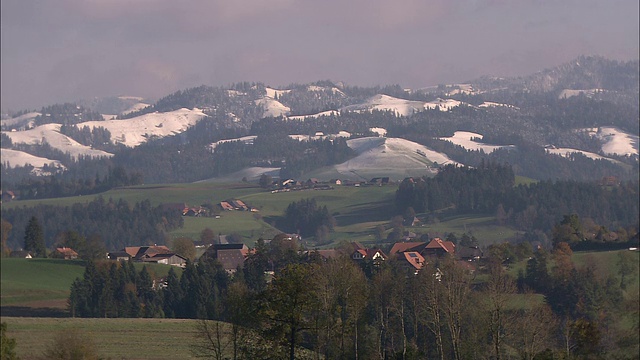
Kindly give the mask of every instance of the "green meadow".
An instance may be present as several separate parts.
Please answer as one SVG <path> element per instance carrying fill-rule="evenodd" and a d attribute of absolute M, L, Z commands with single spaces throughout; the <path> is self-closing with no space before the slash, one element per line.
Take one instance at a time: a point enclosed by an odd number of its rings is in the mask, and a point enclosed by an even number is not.
<path fill-rule="evenodd" d="M 179 319 L 133 319 L 123 318 L 113 319 L 93 318 L 89 319 L 79 318 L 43 318 L 21 317 L 2 317 L 2 321 L 7 323 L 7 336 L 16 339 L 16 353 L 22 359 L 37 359 L 52 342 L 57 333 L 73 329 L 90 338 L 95 342 L 99 354 L 102 358 L 119 359 L 193 359 L 191 350 L 196 340 L 196 321 Z"/>

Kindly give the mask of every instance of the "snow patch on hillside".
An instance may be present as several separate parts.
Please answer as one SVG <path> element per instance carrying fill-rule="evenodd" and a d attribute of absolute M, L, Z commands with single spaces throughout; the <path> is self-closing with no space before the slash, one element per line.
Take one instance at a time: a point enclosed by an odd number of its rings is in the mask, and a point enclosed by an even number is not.
<path fill-rule="evenodd" d="M 600 93 L 605 91 L 604 89 L 600 89 L 597 88 L 593 89 L 577 89 L 579 90 L 571 89 L 566 89 L 562 90 L 558 97 L 560 99 L 564 99 L 569 98 L 575 96 L 584 95 L 588 97 L 594 97 L 592 96 L 598 93 Z"/>
<path fill-rule="evenodd" d="M 307 87 L 308 92 L 309 91 L 313 91 L 317 92 L 324 91 L 329 91 L 335 94 L 339 94 L 343 96 L 347 96 L 341 90 L 335 87 L 324 87 L 313 85 L 311 85 Z"/>
<path fill-rule="evenodd" d="M 476 93 L 476 92 L 471 84 L 452 84 L 454 85 L 449 85 L 449 87 L 454 87 L 454 89 L 446 93 L 447 96 L 450 96 L 460 94 L 472 94 Z"/>
<path fill-rule="evenodd" d="M 150 106 L 151 105 L 146 103 L 140 102 L 134 104 L 133 105 L 121 113 L 124 115 L 141 110 Z"/>
<path fill-rule="evenodd" d="M 561 156 L 566 158 L 570 158 L 572 154 L 577 153 L 582 154 L 588 158 L 595 160 L 606 160 L 610 161 L 614 163 L 620 163 L 619 161 L 602 156 L 594 153 L 576 149 L 570 148 L 557 148 L 547 148 L 546 151 L 548 153 Z"/>
<path fill-rule="evenodd" d="M 374 128 L 370 128 L 369 130 L 374 133 L 377 133 L 379 136 L 384 137 L 387 135 L 387 130 L 383 128 L 379 128 L 375 127 Z"/>
<path fill-rule="evenodd" d="M 266 90 L 267 97 L 274 98 L 277 96 L 278 97 L 279 97 L 283 94 L 285 94 L 291 92 L 291 90 L 280 90 L 267 87 Z"/>
<path fill-rule="evenodd" d="M 442 137 L 438 139 L 444 140 L 463 147 L 468 150 L 472 150 L 477 151 L 481 150 L 488 154 L 498 149 L 505 148 L 515 148 L 514 145 L 501 146 L 482 143 L 472 140 L 474 138 L 482 139 L 483 135 L 471 132 L 463 131 L 456 131 L 452 137 Z"/>
<path fill-rule="evenodd" d="M 599 128 L 585 129 L 591 136 L 595 136 L 603 143 L 602 150 L 605 154 L 616 155 L 639 155 L 639 136 L 625 132 L 615 127 L 601 127 Z"/>
<path fill-rule="evenodd" d="M 38 112 L 31 112 L 13 118 L 5 119 L 0 120 L 0 125 L 1 123 L 2 128 L 12 129 L 16 129 L 24 127 L 33 127 L 34 119 L 38 116 L 42 114 Z"/>
<path fill-rule="evenodd" d="M 338 172 L 347 176 L 355 174 L 363 174 L 364 179 L 370 173 L 384 174 L 400 179 L 405 176 L 414 176 L 420 174 L 435 173 L 434 162 L 441 165 L 452 164 L 458 164 L 446 155 L 432 150 L 424 146 L 408 140 L 399 138 L 368 137 L 364 138 L 352 139 L 347 141 L 348 146 L 354 150 L 358 156 L 334 167 Z"/>
<path fill-rule="evenodd" d="M 483 103 L 478 106 L 478 107 L 482 108 L 495 107 L 503 107 L 512 108 L 518 110 L 519 108 L 515 106 L 507 104 L 491 102 L 483 102 Z"/>
<path fill-rule="evenodd" d="M 443 99 L 439 98 L 435 100 L 430 102 L 425 103 L 424 108 L 427 109 L 437 109 L 441 111 L 447 111 L 459 106 L 463 103 L 462 102 L 457 100 L 451 99 Z"/>
<path fill-rule="evenodd" d="M 408 116 L 418 112 L 423 111 L 426 107 L 426 103 L 418 101 L 414 101 L 402 99 L 381 94 L 379 94 L 370 98 L 364 103 L 347 106 L 343 108 L 343 110 L 359 112 L 364 111 L 372 111 L 376 110 L 381 111 L 391 111 L 400 116 Z"/>
<path fill-rule="evenodd" d="M 206 116 L 200 109 L 195 108 L 191 110 L 184 108 L 164 113 L 157 112 L 143 115 L 129 119 L 122 120 L 92 121 L 82 123 L 75 125 L 79 128 L 86 126 L 92 129 L 95 127 L 102 127 L 110 131 L 111 135 L 111 141 L 114 143 L 120 143 L 130 147 L 134 147 L 143 143 L 154 137 L 160 138 L 181 133 L 187 130 L 189 127 L 194 125 Z"/>
<path fill-rule="evenodd" d="M 291 109 L 278 101 L 271 98 L 266 97 L 261 99 L 255 100 L 256 104 L 264 109 L 263 117 L 276 117 L 285 116 L 290 113 Z"/>
<path fill-rule="evenodd" d="M 205 180 L 197 181 L 196 183 L 212 182 L 216 183 L 231 182 L 238 182 L 244 179 L 251 182 L 258 181 L 262 175 L 266 175 L 270 176 L 275 179 L 279 178 L 280 168 L 272 167 L 249 167 L 230 174 L 225 175 Z"/>
<path fill-rule="evenodd" d="M 3 164 L 7 164 L 11 167 L 9 168 L 22 167 L 29 165 L 33 166 L 35 168 L 31 172 L 37 175 L 48 175 L 52 174 L 43 170 L 44 165 L 62 170 L 66 169 L 59 161 L 32 155 L 22 151 L 1 148 L 0 151 L 0 155 Z"/>
<path fill-rule="evenodd" d="M 61 125 L 52 123 L 39 126 L 31 130 L 21 131 L 1 132 L 11 138 L 12 143 L 22 143 L 30 145 L 40 145 L 45 142 L 52 147 L 70 155 L 72 158 L 77 159 L 80 155 L 94 157 L 110 157 L 114 155 L 101 150 L 97 150 L 81 144 L 60 132 Z"/>
<path fill-rule="evenodd" d="M 241 92 L 236 90 L 227 90 L 229 97 L 245 96 L 248 95 L 244 92 Z"/>
<path fill-rule="evenodd" d="M 253 135 L 251 136 L 246 136 L 237 138 L 220 140 L 216 142 L 209 145 L 210 150 L 214 153 L 215 148 L 220 144 L 238 141 L 248 145 L 252 145 L 254 140 L 257 136 Z"/>
<path fill-rule="evenodd" d="M 316 114 L 291 116 L 287 117 L 287 119 L 294 120 L 303 121 L 309 119 L 316 119 L 323 116 L 337 116 L 340 114 L 339 111 L 335 110 L 327 110 L 329 111 L 324 111 Z"/>
<path fill-rule="evenodd" d="M 289 137 L 295 140 L 302 141 L 310 141 L 314 140 L 333 139 L 341 137 L 346 138 L 352 137 L 350 132 L 344 131 L 340 131 L 336 134 L 325 134 L 322 132 L 318 132 L 314 135 L 291 134 L 290 133 Z"/>

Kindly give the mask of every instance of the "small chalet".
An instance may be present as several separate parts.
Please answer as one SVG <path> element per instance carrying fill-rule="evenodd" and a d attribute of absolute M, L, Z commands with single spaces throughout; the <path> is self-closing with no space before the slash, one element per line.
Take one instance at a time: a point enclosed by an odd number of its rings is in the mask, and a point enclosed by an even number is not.
<path fill-rule="evenodd" d="M 125 247 L 124 250 L 133 260 L 139 260 L 145 256 L 150 257 L 156 254 L 162 253 L 166 254 L 168 253 L 172 253 L 170 249 L 166 246 L 162 245 L 160 246 L 154 245 L 152 246 L 145 246 Z"/>
<path fill-rule="evenodd" d="M 387 255 L 379 248 L 366 248 L 358 242 L 354 242 L 352 243 L 354 250 L 351 255 L 351 258 L 356 261 L 369 260 L 379 264 L 387 259 Z"/>
<path fill-rule="evenodd" d="M 170 265 L 182 267 L 186 266 L 187 259 L 179 254 L 171 253 L 157 253 L 152 255 L 145 255 L 138 261 L 149 263 L 154 263 Z"/>
<path fill-rule="evenodd" d="M 385 185 L 389 183 L 390 179 L 389 177 L 375 177 L 370 180 L 371 185 L 372 184 L 379 185 Z"/>
<path fill-rule="evenodd" d="M 479 260 L 482 256 L 482 251 L 476 246 L 472 247 L 468 246 L 461 246 L 456 249 L 456 255 L 460 260 L 469 261 L 475 261 Z"/>
<path fill-rule="evenodd" d="M 417 226 L 421 223 L 420 219 L 414 216 L 413 218 L 408 218 L 403 220 L 403 224 L 404 226 L 413 227 Z"/>
<path fill-rule="evenodd" d="M 127 261 L 131 259 L 131 256 L 125 251 L 117 251 L 113 252 L 109 252 L 106 257 L 111 260 L 122 261 Z"/>
<path fill-rule="evenodd" d="M 67 247 L 63 247 L 61 248 L 56 248 L 55 253 L 54 251 L 53 257 L 57 258 L 61 258 L 67 260 L 77 259 L 78 257 L 78 253 L 72 249 Z"/>
<path fill-rule="evenodd" d="M 15 195 L 12 191 L 2 191 L 1 196 L 2 203 L 3 202 L 8 202 L 14 200 L 16 196 Z"/>
<path fill-rule="evenodd" d="M 206 214 L 206 210 L 205 208 L 201 206 L 196 206 L 198 207 L 189 207 L 184 209 L 182 213 L 183 216 L 196 216 L 196 217 L 205 215 Z"/>
<path fill-rule="evenodd" d="M 327 249 L 321 250 L 315 249 L 317 250 L 308 250 L 301 253 L 302 256 L 307 259 L 311 259 L 318 258 L 324 262 L 326 262 L 332 259 L 335 259 L 341 256 L 341 254 L 338 250 L 334 249 Z"/>
<path fill-rule="evenodd" d="M 10 255 L 8 255 L 12 258 L 26 258 L 30 259 L 32 258 L 32 254 L 30 252 L 22 250 L 18 250 L 20 251 L 11 251 Z"/>

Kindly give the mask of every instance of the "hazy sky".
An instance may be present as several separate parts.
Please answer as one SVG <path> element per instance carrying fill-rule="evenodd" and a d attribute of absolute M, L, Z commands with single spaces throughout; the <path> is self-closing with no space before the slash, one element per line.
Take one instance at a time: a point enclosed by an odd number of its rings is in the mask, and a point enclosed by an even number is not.
<path fill-rule="evenodd" d="M 157 98 L 177 90 L 204 84 L 218 86 L 242 81 L 261 82 L 274 87 L 320 80 L 333 80 L 361 86 L 395 84 L 412 88 L 469 80 L 482 75 L 508 76 L 525 75 L 569 61 L 580 55 L 599 55 L 618 60 L 637 59 L 639 50 L 639 0 L 245 0 L 1 0 L 1 110 L 39 109 L 43 105 L 102 96 L 127 95 Z"/>

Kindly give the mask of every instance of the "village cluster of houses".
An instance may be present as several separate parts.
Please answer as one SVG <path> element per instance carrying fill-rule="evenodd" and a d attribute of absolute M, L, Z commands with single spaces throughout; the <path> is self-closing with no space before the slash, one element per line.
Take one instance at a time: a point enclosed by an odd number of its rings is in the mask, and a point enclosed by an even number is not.
<path fill-rule="evenodd" d="M 433 238 L 429 241 L 408 241 L 395 243 L 387 253 L 376 247 L 368 248 L 357 242 L 351 243 L 352 249 L 349 255 L 354 262 L 371 261 L 374 266 L 378 266 L 389 260 L 394 260 L 409 271 L 417 274 L 432 257 L 453 256 L 462 264 L 474 271 L 474 262 L 480 259 L 482 252 L 476 247 L 457 247 L 454 243 L 437 238 Z M 117 261 L 130 261 L 171 265 L 182 267 L 186 265 L 187 259 L 163 245 L 151 245 L 149 246 L 134 246 L 126 247 L 121 250 L 108 253 L 106 258 Z M 247 257 L 255 251 L 244 244 L 238 244 L 220 243 L 209 246 L 202 256 L 216 259 L 229 274 L 233 274 L 238 269 L 242 268 Z M 341 250 L 335 249 L 303 251 L 300 254 L 310 256 L 315 254 L 325 260 L 336 258 L 344 254 Z M 70 248 L 63 247 L 55 249 L 51 257 L 70 260 L 79 258 L 77 252 Z M 10 256 L 31 258 L 31 254 L 24 251 L 13 251 Z"/>
<path fill-rule="evenodd" d="M 79 255 L 76 251 L 70 248 L 66 247 L 59 247 L 54 250 L 49 256 L 52 258 L 71 260 L 77 259 Z M 9 256 L 13 258 L 26 258 L 30 259 L 34 257 L 29 251 L 21 250 L 11 251 Z"/>
<path fill-rule="evenodd" d="M 330 190 L 334 189 L 333 185 L 350 186 L 360 187 L 361 186 L 371 186 L 375 185 L 380 186 L 385 185 L 390 183 L 390 177 L 376 177 L 368 181 L 356 181 L 350 180 L 332 179 L 328 181 L 321 181 L 315 178 L 310 178 L 305 181 L 301 181 L 293 179 L 287 179 L 276 181 L 272 184 L 271 191 L 273 193 L 306 190 Z"/>
<path fill-rule="evenodd" d="M 473 262 L 479 260 L 482 255 L 481 250 L 476 247 L 460 247 L 456 250 L 456 245 L 449 241 L 445 241 L 439 238 L 435 238 L 430 241 L 422 242 L 396 242 L 387 254 L 381 249 L 376 247 L 368 248 L 357 242 L 350 243 L 353 248 L 349 256 L 354 261 L 371 261 L 374 265 L 379 265 L 388 260 L 393 259 L 414 273 L 420 271 L 429 258 L 447 256 L 453 256 L 472 271 L 474 267 Z M 231 274 L 243 266 L 245 260 L 253 251 L 243 244 L 213 244 L 206 251 L 203 256 L 208 256 L 218 260 L 224 269 Z M 335 249 L 302 251 L 300 255 L 310 255 L 314 253 L 326 260 L 343 256 L 341 250 Z"/>

